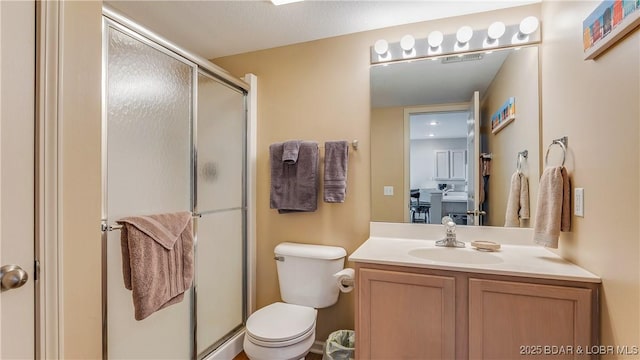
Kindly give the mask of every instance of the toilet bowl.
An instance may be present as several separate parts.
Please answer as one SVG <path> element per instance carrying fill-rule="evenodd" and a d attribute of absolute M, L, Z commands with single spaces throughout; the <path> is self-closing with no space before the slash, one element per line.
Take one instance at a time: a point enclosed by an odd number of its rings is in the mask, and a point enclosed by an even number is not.
<path fill-rule="evenodd" d="M 261 309 L 251 315 L 247 322 L 245 336 L 243 345 L 245 353 L 251 360 L 271 360 L 275 359 L 290 360 L 302 359 L 310 350 L 315 340 L 315 330 L 317 310 L 310 307 L 277 302 Z"/>
<path fill-rule="evenodd" d="M 331 306 L 337 302 L 339 291 L 337 282 L 333 275 L 343 269 L 346 252 L 343 248 L 330 246 L 289 243 L 284 242 L 274 249 L 281 295 L 283 302 L 277 302 L 260 309 L 248 317 L 243 345 L 245 354 L 252 360 L 296 360 L 304 358 L 314 344 L 317 309 Z"/>

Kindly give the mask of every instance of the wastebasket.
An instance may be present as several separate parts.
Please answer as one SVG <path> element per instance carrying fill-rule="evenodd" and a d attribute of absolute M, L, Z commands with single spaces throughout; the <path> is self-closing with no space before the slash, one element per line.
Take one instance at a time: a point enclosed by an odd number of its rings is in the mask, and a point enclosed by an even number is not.
<path fill-rule="evenodd" d="M 339 330 L 331 333 L 325 343 L 323 356 L 322 360 L 351 360 L 355 358 L 355 332 L 352 330 Z"/>

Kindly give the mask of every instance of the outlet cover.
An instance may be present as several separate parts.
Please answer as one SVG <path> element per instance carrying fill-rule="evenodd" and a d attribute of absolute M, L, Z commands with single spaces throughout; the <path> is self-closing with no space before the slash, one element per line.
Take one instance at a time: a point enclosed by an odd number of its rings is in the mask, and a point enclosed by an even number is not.
<path fill-rule="evenodd" d="M 387 196 L 393 196 L 394 192 L 394 187 L 392 186 L 384 186 L 384 195 Z"/>
<path fill-rule="evenodd" d="M 580 217 L 584 217 L 584 188 L 575 188 L 574 193 L 574 213 L 575 215 Z"/>

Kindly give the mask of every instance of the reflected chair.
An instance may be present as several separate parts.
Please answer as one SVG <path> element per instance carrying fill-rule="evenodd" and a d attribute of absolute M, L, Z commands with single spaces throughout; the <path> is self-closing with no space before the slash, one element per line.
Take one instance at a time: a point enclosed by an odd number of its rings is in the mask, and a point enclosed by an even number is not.
<path fill-rule="evenodd" d="M 410 209 L 410 213 L 411 223 L 429 223 L 429 217 L 430 203 L 420 201 L 420 191 L 417 189 L 410 189 L 410 203 L 409 205 Z"/>

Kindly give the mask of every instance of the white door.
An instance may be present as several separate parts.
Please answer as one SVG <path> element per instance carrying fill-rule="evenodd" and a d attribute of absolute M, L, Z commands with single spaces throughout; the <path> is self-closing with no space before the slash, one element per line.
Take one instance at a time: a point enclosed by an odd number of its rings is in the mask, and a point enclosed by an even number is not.
<path fill-rule="evenodd" d="M 28 1 L 0 1 L 0 165 L 1 169 L 0 184 L 0 264 L 3 270 L 0 298 L 0 359 L 34 359 L 34 295 L 35 291 L 34 270 L 34 128 L 35 33 L 35 3 Z M 19 287 L 20 280 L 28 276 L 26 283 Z"/>
<path fill-rule="evenodd" d="M 467 139 L 467 153 L 468 157 L 467 166 L 467 172 L 468 176 L 467 183 L 468 187 L 467 220 L 467 225 L 479 225 L 479 213 L 478 204 L 475 199 L 479 191 L 479 180 L 480 174 L 478 160 L 480 152 L 479 150 L 480 140 L 479 142 L 480 129 L 479 92 L 475 91 L 470 101 L 468 113 L 469 113 Z"/>

